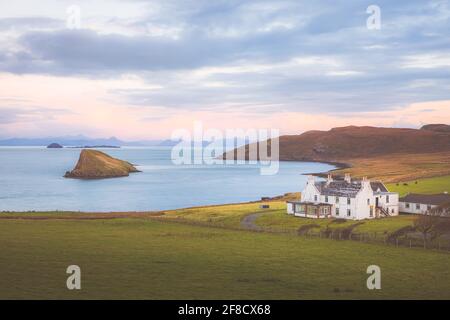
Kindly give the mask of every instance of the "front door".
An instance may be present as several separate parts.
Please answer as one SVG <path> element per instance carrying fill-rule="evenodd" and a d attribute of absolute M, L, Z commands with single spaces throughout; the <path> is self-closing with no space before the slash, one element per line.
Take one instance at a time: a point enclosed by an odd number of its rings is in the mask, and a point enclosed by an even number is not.
<path fill-rule="evenodd" d="M 376 197 L 376 201 L 375 206 L 378 207 L 379 207 L 379 199 L 380 198 Z"/>

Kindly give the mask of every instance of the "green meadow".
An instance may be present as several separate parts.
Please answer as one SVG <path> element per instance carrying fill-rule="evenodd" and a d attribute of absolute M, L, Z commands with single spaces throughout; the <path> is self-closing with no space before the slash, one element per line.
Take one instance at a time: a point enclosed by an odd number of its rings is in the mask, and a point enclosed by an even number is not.
<path fill-rule="evenodd" d="M 315 232 L 352 226 L 356 221 L 334 222 L 327 219 L 316 220 L 297 218 L 286 214 L 285 201 L 268 201 L 270 209 L 260 209 L 261 203 L 248 203 L 211 206 L 149 213 L 80 213 L 60 212 L 0 213 L 0 299 L 407 299 L 450 299 L 450 253 L 446 252 L 373 243 L 305 237 L 296 235 L 298 229 L 316 223 Z M 395 217 L 364 221 L 353 229 L 353 233 L 366 233 L 386 235 L 406 226 L 411 226 L 418 217 L 411 215 L 402 215 Z M 448 177 L 421 180 L 417 183 L 390 185 L 389 189 L 401 192 L 443 192 L 448 186 Z M 70 291 L 66 287 L 66 268 L 70 265 L 80 265 L 82 274 L 82 289 Z M 366 286 L 368 265 L 379 265 L 382 272 L 382 290 L 368 290 Z M 242 222 L 250 215 L 254 216 L 253 225 L 267 232 L 254 232 L 245 227 Z"/>
<path fill-rule="evenodd" d="M 446 192 L 450 192 L 450 176 L 440 176 L 442 177 L 437 177 L 403 182 L 387 184 L 388 189 L 393 192 L 398 192 L 401 197 L 409 193 L 419 193 L 430 194 Z"/>
<path fill-rule="evenodd" d="M 102 220 L 31 220 L 9 219 L 0 221 L 0 241 L 1 245 L 0 268 L 0 299 L 105 299 L 281 299 L 450 299 L 450 254 L 418 249 L 410 249 L 348 241 L 336 241 L 324 239 L 311 239 L 285 234 L 275 234 L 207 227 L 145 218 L 122 218 Z M 82 288 L 79 292 L 66 289 L 66 267 L 73 264 L 81 266 L 82 278 Z M 382 271 L 382 290 L 370 290 L 366 289 L 367 267 L 374 264 L 380 266 Z"/>
<path fill-rule="evenodd" d="M 240 229 L 244 227 L 240 224 L 244 217 L 250 214 L 256 214 L 257 216 L 254 222 L 254 226 L 262 228 L 266 231 L 283 232 L 295 232 L 302 227 L 313 224 L 318 226 L 312 229 L 315 232 L 324 231 L 327 227 L 331 230 L 338 230 L 359 223 L 353 230 L 354 233 L 376 233 L 380 236 L 384 234 L 388 234 L 406 226 L 412 226 L 414 221 L 418 217 L 413 215 L 401 215 L 394 217 L 379 219 L 356 221 L 351 220 L 345 221 L 342 220 L 336 223 L 329 219 L 306 219 L 295 217 L 286 213 L 286 205 L 285 201 L 271 201 L 265 203 L 270 206 L 269 209 L 260 209 L 261 203 L 249 203 L 182 209 L 180 210 L 166 211 L 163 218 L 182 222 L 188 222 L 197 223 L 201 225 L 226 227 Z"/>

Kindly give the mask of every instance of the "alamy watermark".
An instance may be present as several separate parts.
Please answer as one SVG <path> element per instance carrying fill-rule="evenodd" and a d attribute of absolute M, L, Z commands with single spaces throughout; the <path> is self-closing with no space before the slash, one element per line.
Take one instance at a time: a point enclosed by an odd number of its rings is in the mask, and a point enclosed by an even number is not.
<path fill-rule="evenodd" d="M 243 165 L 260 165 L 260 175 L 274 175 L 278 173 L 279 167 L 279 129 L 227 129 L 223 131 L 212 128 L 204 129 L 203 124 L 197 121 L 194 124 L 192 131 L 185 129 L 178 129 L 173 132 L 171 139 L 178 142 L 172 149 L 171 155 L 172 163 L 176 165 L 228 165 L 232 164 Z"/>
<path fill-rule="evenodd" d="M 367 267 L 367 271 L 365 272 L 370 275 L 367 280 L 366 284 L 368 289 L 371 290 L 380 290 L 381 288 L 381 269 L 379 266 L 375 265 L 371 265 Z"/>
<path fill-rule="evenodd" d="M 366 12 L 366 13 L 370 15 L 367 19 L 366 21 L 366 25 L 367 29 L 372 30 L 380 30 L 381 28 L 381 10 L 379 6 L 377 5 L 371 5 L 367 7 Z"/>
<path fill-rule="evenodd" d="M 66 279 L 66 285 L 69 290 L 81 290 L 81 269 L 79 266 L 75 265 L 71 265 L 67 267 L 66 272 L 66 273 L 71 275 Z"/>
<path fill-rule="evenodd" d="M 73 6 L 68 7 L 66 11 L 67 17 L 66 22 L 66 26 L 67 28 L 72 30 L 77 29 L 81 29 L 81 9 L 80 7 L 76 5 L 71 5 Z"/>

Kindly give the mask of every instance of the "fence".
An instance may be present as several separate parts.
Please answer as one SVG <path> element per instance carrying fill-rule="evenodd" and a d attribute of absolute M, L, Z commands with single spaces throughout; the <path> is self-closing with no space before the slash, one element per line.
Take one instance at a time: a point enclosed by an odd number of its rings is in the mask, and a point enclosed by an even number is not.
<path fill-rule="evenodd" d="M 404 235 L 397 237 L 391 237 L 389 234 L 373 232 L 375 233 L 350 233 L 347 235 L 343 232 L 336 231 L 324 232 L 312 232 L 311 231 L 298 235 L 307 238 L 317 238 L 330 239 L 340 241 L 345 241 L 343 240 L 360 242 L 382 244 L 392 246 L 400 247 L 419 248 L 437 250 L 450 251 L 450 240 L 434 239 L 432 240 L 428 239 L 426 240 L 422 237 L 408 235 Z"/>
<path fill-rule="evenodd" d="M 203 226 L 231 230 L 283 234 L 302 237 L 306 239 L 316 238 L 323 239 L 328 239 L 338 241 L 351 241 L 368 243 L 381 244 L 398 247 L 417 248 L 443 251 L 450 252 L 450 239 L 445 240 L 439 239 L 429 240 L 425 241 L 423 237 L 412 236 L 408 235 L 403 235 L 396 237 L 392 237 L 393 234 L 376 232 L 370 233 L 358 233 L 339 230 L 317 231 L 308 230 L 307 232 L 299 233 L 295 230 L 291 229 L 275 228 L 256 226 L 252 228 L 232 225 L 218 221 L 202 221 L 187 219 L 181 217 L 171 218 L 157 216 L 153 216 L 149 219 L 171 223 L 176 222 L 196 226 Z"/>

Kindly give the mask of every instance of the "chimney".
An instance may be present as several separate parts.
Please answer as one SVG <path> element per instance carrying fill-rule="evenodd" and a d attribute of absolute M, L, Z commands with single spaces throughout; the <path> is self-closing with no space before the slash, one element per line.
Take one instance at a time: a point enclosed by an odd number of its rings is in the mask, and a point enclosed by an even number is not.
<path fill-rule="evenodd" d="M 351 178 L 349 173 L 345 173 L 344 179 L 347 183 L 351 183 Z"/>
<path fill-rule="evenodd" d="M 333 183 L 333 179 L 331 174 L 329 174 L 328 173 L 327 178 L 326 184 L 329 185 L 332 181 Z"/>
<path fill-rule="evenodd" d="M 315 177 L 312 175 L 308 175 L 307 180 L 307 184 L 314 184 L 315 182 Z"/>
<path fill-rule="evenodd" d="M 362 179 L 361 186 L 362 184 L 362 188 L 371 188 L 370 181 L 370 180 L 366 178 L 368 177 L 363 177 Z"/>

